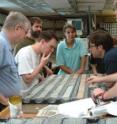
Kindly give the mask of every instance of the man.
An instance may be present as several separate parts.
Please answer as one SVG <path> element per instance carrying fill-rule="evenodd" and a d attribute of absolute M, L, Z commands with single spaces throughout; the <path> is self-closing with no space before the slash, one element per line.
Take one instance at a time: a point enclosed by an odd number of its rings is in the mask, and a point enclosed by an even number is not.
<path fill-rule="evenodd" d="M 76 29 L 73 25 L 69 24 L 66 24 L 63 29 L 64 35 L 65 35 L 65 39 L 58 44 L 57 49 L 56 58 L 57 64 L 60 68 L 60 72 L 59 70 L 58 74 L 69 74 L 73 73 L 82 74 L 84 72 L 85 66 L 85 62 L 86 60 L 85 55 L 87 55 L 87 49 L 85 48 L 85 44 L 83 42 L 80 38 L 75 38 L 76 36 Z"/>
<path fill-rule="evenodd" d="M 53 33 L 49 32 L 41 32 L 39 37 L 36 43 L 32 45 L 25 47 L 20 50 L 19 51 L 16 55 L 16 59 L 15 57 L 18 66 L 18 70 L 20 77 L 21 75 L 22 81 L 22 85 L 23 87 L 21 88 L 25 89 L 29 88 L 32 85 L 36 83 L 36 84 L 39 83 L 40 77 L 40 73 L 43 67 L 45 67 L 46 63 L 47 63 L 50 56 L 56 47 L 57 43 L 57 39 L 55 35 Z M 49 71 L 47 67 L 46 68 L 49 73 L 51 73 L 50 70 Z"/>
<path fill-rule="evenodd" d="M 7 98 L 14 95 L 20 95 L 20 91 L 21 85 L 19 77 L 17 72 L 17 68 L 15 63 L 14 58 L 12 54 L 12 46 L 20 41 L 24 38 L 28 31 L 30 27 L 30 23 L 29 21 L 22 13 L 18 12 L 10 12 L 5 21 L 2 29 L 0 33 L 0 97 L 1 103 L 6 105 L 7 103 L 5 99 L 6 98 Z"/>
<path fill-rule="evenodd" d="M 40 33 L 42 30 L 42 20 L 38 17 L 31 17 L 30 19 L 29 17 L 31 24 L 31 30 L 29 30 L 28 34 L 27 32 L 27 37 L 21 42 L 18 44 L 17 45 L 14 52 L 15 54 L 22 48 L 26 46 L 31 45 L 35 43 L 36 38 L 38 38 Z"/>
<path fill-rule="evenodd" d="M 113 43 L 113 39 L 110 35 L 110 34 L 104 31 L 100 30 L 94 32 L 90 35 L 89 39 L 90 47 L 90 51 L 92 54 L 94 58 L 102 58 L 104 61 L 106 74 L 111 74 L 117 72 L 117 48 L 115 48 Z"/>
<path fill-rule="evenodd" d="M 90 45 L 90 50 L 92 54 L 95 58 L 103 58 L 104 60 L 106 74 L 110 74 L 115 73 L 117 72 L 117 48 L 114 48 L 113 45 L 113 39 L 110 35 L 110 34 L 104 31 L 99 30 L 99 31 L 94 32 L 90 35 L 89 39 Z M 116 85 L 116 83 L 115 85 L 112 81 L 111 84 L 112 82 L 111 86 L 109 83 L 110 86 L 108 86 L 109 88 L 110 89 L 106 92 L 109 92 L 107 96 L 105 95 L 105 91 L 101 89 L 97 89 L 94 91 L 94 95 L 96 96 L 100 96 L 103 95 L 103 98 L 108 99 L 110 94 L 110 97 L 112 93 L 113 95 L 113 89 L 112 91 L 113 87 L 115 90 Z M 96 77 L 91 77 L 87 79 L 88 83 L 92 83 L 93 81 L 95 84 L 95 81 L 94 81 Z"/>

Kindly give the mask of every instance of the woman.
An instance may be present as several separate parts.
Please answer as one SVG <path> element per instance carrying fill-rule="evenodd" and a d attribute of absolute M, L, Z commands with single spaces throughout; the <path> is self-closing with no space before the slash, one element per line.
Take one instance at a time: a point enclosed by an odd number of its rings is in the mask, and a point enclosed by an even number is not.
<path fill-rule="evenodd" d="M 85 63 L 86 59 L 85 55 L 87 55 L 87 50 L 83 41 L 79 38 L 75 38 L 76 36 L 76 29 L 73 25 L 69 24 L 66 24 L 63 29 L 64 35 L 65 35 L 65 39 L 64 39 L 58 44 L 56 56 L 57 65 L 60 67 L 60 72 L 59 70 L 58 74 L 70 74 L 74 73 L 81 74 L 84 72 L 85 67 Z"/>

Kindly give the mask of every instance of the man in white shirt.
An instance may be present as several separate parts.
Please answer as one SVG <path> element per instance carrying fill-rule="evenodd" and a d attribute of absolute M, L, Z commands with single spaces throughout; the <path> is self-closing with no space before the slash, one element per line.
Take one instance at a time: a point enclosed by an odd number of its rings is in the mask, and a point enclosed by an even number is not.
<path fill-rule="evenodd" d="M 16 55 L 15 59 L 18 66 L 18 72 L 22 79 L 22 84 L 24 85 L 22 85 L 23 87 L 21 88 L 25 89 L 29 88 L 32 84 L 39 83 L 40 75 L 40 73 L 43 68 L 47 63 L 50 56 L 56 47 L 57 43 L 57 39 L 55 35 L 53 33 L 44 31 L 42 33 L 41 31 L 39 38 L 38 38 L 36 43 L 32 45 L 25 47 L 19 50 L 19 51 Z M 50 73 L 53 73 L 47 68 L 46 66 L 46 70 Z"/>

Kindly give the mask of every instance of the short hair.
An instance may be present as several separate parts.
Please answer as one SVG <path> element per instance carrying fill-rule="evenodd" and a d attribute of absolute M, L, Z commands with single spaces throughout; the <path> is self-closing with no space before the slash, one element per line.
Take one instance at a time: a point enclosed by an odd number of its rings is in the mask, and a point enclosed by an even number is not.
<path fill-rule="evenodd" d="M 66 23 L 63 28 L 63 32 L 67 31 L 65 30 L 69 28 L 73 29 L 74 32 L 76 32 L 76 29 L 72 24 Z"/>
<path fill-rule="evenodd" d="M 7 29 L 8 30 L 12 28 L 15 28 L 16 25 L 21 25 L 22 27 L 26 27 L 27 24 L 28 28 L 30 26 L 30 22 L 27 17 L 23 15 L 23 14 L 19 12 L 11 11 L 8 16 L 7 16 L 3 26 L 3 29 Z"/>
<path fill-rule="evenodd" d="M 109 33 L 105 31 L 101 30 L 98 30 L 90 34 L 88 38 L 90 43 L 95 44 L 95 46 L 97 46 L 102 45 L 104 50 L 106 51 L 110 50 L 113 46 L 113 39 Z"/>
<path fill-rule="evenodd" d="M 36 23 L 42 24 L 42 20 L 38 17 L 30 17 L 29 19 L 32 27 L 33 26 L 35 22 Z"/>
<path fill-rule="evenodd" d="M 54 32 L 50 31 L 44 31 L 40 32 L 39 38 L 36 40 L 39 42 L 43 39 L 45 39 L 46 42 L 50 42 L 48 41 L 52 39 L 52 38 L 56 39 L 56 42 L 58 40 L 57 37 Z"/>

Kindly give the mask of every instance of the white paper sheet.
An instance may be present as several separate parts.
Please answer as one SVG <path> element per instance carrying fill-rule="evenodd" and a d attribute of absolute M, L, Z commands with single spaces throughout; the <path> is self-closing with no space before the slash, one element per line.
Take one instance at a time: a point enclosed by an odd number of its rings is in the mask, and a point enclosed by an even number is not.
<path fill-rule="evenodd" d="M 63 114 L 62 115 L 74 118 L 88 118 L 92 119 L 98 117 L 108 114 L 110 114 L 116 116 L 117 116 L 117 102 L 111 102 L 105 105 L 97 106 L 95 104 L 91 98 L 88 98 L 84 99 L 75 101 L 62 104 L 58 105 L 49 105 L 45 107 L 40 110 L 39 111 L 37 115 L 38 116 L 50 117 L 55 116 L 59 114 Z M 92 112 L 92 115 L 90 115 L 90 112 Z"/>
<path fill-rule="evenodd" d="M 108 113 L 112 115 L 117 116 L 117 100 L 116 102 L 112 102 L 106 106 L 107 110 Z"/>
<path fill-rule="evenodd" d="M 85 99 L 79 100 L 67 103 L 61 104 L 58 106 L 58 111 L 59 113 L 67 116 L 76 118 L 86 116 L 88 116 L 88 109 L 93 108 L 91 107 L 95 107 L 95 104 L 91 98 L 87 98 Z"/>

